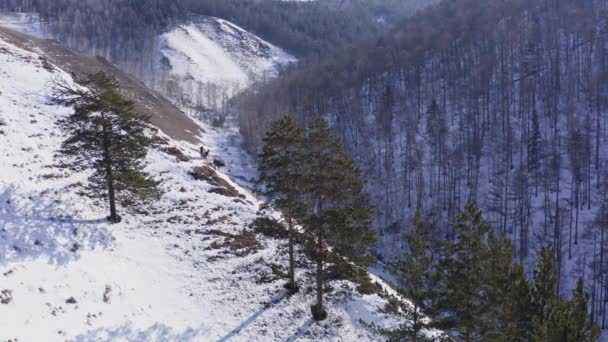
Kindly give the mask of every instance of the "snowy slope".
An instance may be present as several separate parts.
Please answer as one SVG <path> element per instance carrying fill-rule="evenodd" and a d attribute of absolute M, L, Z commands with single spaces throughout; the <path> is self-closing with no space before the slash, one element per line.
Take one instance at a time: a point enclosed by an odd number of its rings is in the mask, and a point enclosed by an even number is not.
<path fill-rule="evenodd" d="M 167 58 L 172 74 L 185 78 L 189 76 L 197 78 L 197 81 L 217 83 L 234 83 L 241 87 L 247 86 L 249 82 L 263 77 L 267 74 L 274 74 L 278 65 L 294 62 L 295 58 L 277 47 L 227 21 L 211 17 L 203 17 L 189 24 L 181 25 L 160 36 L 161 54 Z"/>
<path fill-rule="evenodd" d="M 242 149 L 240 133 L 234 117 L 229 112 L 229 102 L 232 97 L 255 81 L 263 78 L 276 76 L 279 67 L 297 61 L 294 57 L 277 47 L 225 20 L 211 17 L 200 17 L 190 23 L 177 26 L 159 37 L 160 71 L 153 81 L 147 81 L 150 85 L 162 93 L 191 117 L 197 119 L 207 133 L 201 142 L 212 151 L 212 156 L 223 159 L 228 165 L 226 172 L 238 180 L 242 185 L 246 185 L 255 172 L 253 159 Z M 218 115 L 227 121 L 219 127 L 215 127 L 212 122 Z"/>
<path fill-rule="evenodd" d="M 0 13 L 0 26 L 1 26 L 17 31 L 29 34 L 34 36 L 43 38 L 48 37 L 41 22 L 38 14 L 34 13 Z"/>
<path fill-rule="evenodd" d="M 158 49 L 154 54 L 158 56 L 158 65 L 154 67 L 155 74 L 146 76 L 146 83 L 164 93 L 167 97 L 179 100 L 181 107 L 187 106 L 198 109 L 200 116 L 212 112 L 216 113 L 225 111 L 230 98 L 255 81 L 276 75 L 278 67 L 297 60 L 277 47 L 227 21 L 211 17 L 200 17 L 190 23 L 176 26 L 158 37 Z"/>
<path fill-rule="evenodd" d="M 205 181 L 195 181 L 189 173 L 193 167 L 205 164 L 196 155 L 196 145 L 167 139 L 169 145 L 180 148 L 192 159 L 181 163 L 158 147 L 149 151 L 147 170 L 161 180 L 165 195 L 156 204 L 123 213 L 123 223 L 108 226 L 104 218 L 107 214 L 105 202 L 79 194 L 88 175 L 63 168 L 55 155 L 65 135 L 56 124 L 59 118 L 69 114 L 70 110 L 50 104 L 50 82 L 57 78 L 70 80 L 69 74 L 58 69 L 46 70 L 38 55 L 21 49 L 2 40 L 0 35 L 0 218 L 0 340 L 37 341 L 307 341 L 331 341 L 380 340 L 361 324 L 360 320 L 393 326 L 399 320 L 381 312 L 387 301 L 378 295 L 362 295 L 354 290 L 355 285 L 346 281 L 331 281 L 332 292 L 328 294 L 330 318 L 318 324 L 309 319 L 309 305 L 312 300 L 310 275 L 311 265 L 300 255 L 303 262 L 297 277 L 307 280 L 305 289 L 296 295 L 286 298 L 282 280 L 271 271 L 285 268 L 284 242 L 255 234 L 251 250 L 235 248 L 233 238 L 252 237 L 242 232 L 255 216 L 259 202 L 222 173 L 216 174 L 240 192 L 240 197 L 228 197 L 209 191 L 216 187 Z"/>

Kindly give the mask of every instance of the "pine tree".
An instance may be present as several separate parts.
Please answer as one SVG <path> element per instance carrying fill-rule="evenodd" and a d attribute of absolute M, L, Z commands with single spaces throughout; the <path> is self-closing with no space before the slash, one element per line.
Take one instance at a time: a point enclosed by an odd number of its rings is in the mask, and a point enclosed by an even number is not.
<path fill-rule="evenodd" d="M 417 342 L 422 340 L 420 334 L 421 330 L 426 326 L 423 312 L 426 307 L 426 301 L 429 295 L 429 291 L 430 281 L 429 276 L 432 272 L 433 268 L 433 260 L 432 255 L 428 252 L 426 242 L 427 226 L 422 220 L 420 212 L 417 210 L 414 220 L 414 225 L 411 233 L 408 239 L 409 253 L 405 254 L 400 261 L 392 265 L 389 269 L 399 283 L 399 292 L 413 303 L 413 311 L 411 317 L 411 324 L 404 325 L 397 330 L 390 332 L 392 337 L 401 340 L 410 340 Z"/>
<path fill-rule="evenodd" d="M 450 331 L 464 341 L 468 342 L 479 339 L 487 328 L 487 323 L 484 319 L 488 312 L 487 284 L 485 271 L 487 271 L 486 263 L 492 254 L 486 244 L 492 226 L 483 222 L 481 212 L 471 201 L 470 202 L 466 204 L 464 212 L 458 215 L 454 228 L 457 233 L 457 239 L 446 243 L 446 253 L 440 262 L 439 269 L 442 281 L 438 313 L 437 326 Z"/>
<path fill-rule="evenodd" d="M 90 179 L 91 189 L 95 191 L 107 190 L 110 211 L 109 222 L 118 223 L 121 219 L 117 212 L 116 203 L 117 199 L 124 205 L 129 205 L 139 200 L 153 198 L 159 195 L 157 188 L 158 182 L 143 171 L 143 160 L 152 141 L 147 135 L 147 118 L 134 111 L 132 102 L 124 98 L 119 91 L 119 84 L 112 76 L 100 72 L 90 76 L 82 83 L 82 87 L 69 84 L 56 84 L 55 95 L 58 102 L 74 107 L 74 113 L 61 122 L 69 136 L 63 143 L 61 152 L 74 157 L 73 168 L 89 168 L 94 171 Z"/>
<path fill-rule="evenodd" d="M 534 325 L 539 327 L 543 326 L 551 310 L 551 306 L 557 298 L 557 277 L 553 257 L 553 250 L 549 247 L 544 247 L 538 252 L 537 259 L 537 265 L 533 274 L 533 287 L 532 291 L 534 314 Z"/>
<path fill-rule="evenodd" d="M 600 336 L 600 328 L 589 319 L 588 308 L 589 294 L 584 291 L 583 280 L 579 278 L 575 289 L 573 290 L 572 297 L 569 303 L 568 322 L 568 337 L 567 341 L 586 342 L 594 342 L 598 340 Z"/>
<path fill-rule="evenodd" d="M 488 244 L 491 254 L 485 265 L 486 269 L 485 274 L 487 278 L 488 311 L 485 317 L 487 329 L 483 334 L 483 341 L 527 341 L 531 330 L 532 307 L 531 287 L 524 270 L 521 265 L 513 263 L 513 248 L 511 243 L 507 238 L 497 237 L 491 232 Z"/>
<path fill-rule="evenodd" d="M 533 330 L 530 341 L 539 342 L 551 341 L 562 342 L 589 342 L 598 341 L 600 334 L 599 327 L 589 320 L 588 307 L 589 296 L 584 290 L 582 279 L 579 280 L 570 300 L 564 298 L 557 293 L 557 280 L 552 249 L 548 247 L 543 247 L 538 254 L 537 266 L 534 272 L 533 300 L 534 306 Z"/>
<path fill-rule="evenodd" d="M 305 147 L 305 132 L 297 126 L 290 117 L 286 116 L 282 119 L 274 122 L 271 129 L 264 139 L 264 146 L 259 158 L 259 177 L 257 181 L 258 190 L 267 200 L 266 204 L 281 211 L 286 221 L 289 234 L 289 280 L 287 287 L 291 293 L 297 292 L 298 288 L 295 279 L 295 265 L 294 248 L 295 224 L 297 220 L 303 218 L 306 210 L 306 203 L 303 197 L 305 181 L 301 173 Z"/>
<path fill-rule="evenodd" d="M 328 317 L 323 305 L 323 267 L 328 255 L 329 245 L 337 253 L 346 257 L 352 262 L 364 264 L 370 260 L 367 254 L 369 246 L 374 240 L 374 233 L 369 229 L 371 218 L 371 210 L 367 204 L 367 196 L 364 192 L 364 183 L 360 171 L 346 154 L 338 140 L 334 137 L 328 124 L 321 118 L 312 119 L 308 130 L 307 139 L 308 151 L 306 157 L 306 165 L 302 170 L 305 174 L 307 186 L 306 195 L 310 202 L 312 209 L 306 220 L 305 225 L 308 234 L 307 243 L 313 250 L 313 257 L 316 262 L 316 304 L 312 306 L 313 319 L 322 320 Z"/>

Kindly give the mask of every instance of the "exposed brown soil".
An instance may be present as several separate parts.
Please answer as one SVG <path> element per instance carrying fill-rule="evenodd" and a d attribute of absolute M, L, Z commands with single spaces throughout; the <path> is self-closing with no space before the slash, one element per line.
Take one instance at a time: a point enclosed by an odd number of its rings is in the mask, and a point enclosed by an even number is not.
<path fill-rule="evenodd" d="M 142 83 L 130 75 L 120 70 L 103 58 L 84 55 L 66 48 L 54 40 L 42 39 L 0 27 L 0 38 L 23 49 L 41 54 L 49 62 L 72 74 L 77 79 L 83 79 L 86 75 L 102 71 L 113 75 L 117 78 L 126 97 L 133 101 L 138 112 L 149 117 L 151 123 L 173 139 L 182 140 L 197 144 L 202 131 L 196 123 L 157 92 L 150 90 Z"/>

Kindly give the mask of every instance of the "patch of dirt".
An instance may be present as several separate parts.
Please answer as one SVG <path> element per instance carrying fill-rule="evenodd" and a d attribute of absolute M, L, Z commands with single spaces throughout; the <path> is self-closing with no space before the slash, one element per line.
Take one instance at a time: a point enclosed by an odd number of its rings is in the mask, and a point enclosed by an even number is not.
<path fill-rule="evenodd" d="M 225 180 L 218 175 L 214 169 L 207 165 L 201 165 L 193 168 L 190 174 L 195 180 L 201 181 L 205 181 L 213 187 L 209 192 L 218 194 L 229 197 L 234 197 L 244 199 L 245 197 L 243 194 L 239 193 L 237 189 L 235 188 Z"/>
<path fill-rule="evenodd" d="M 246 256 L 250 254 L 254 253 L 262 248 L 261 244 L 257 239 L 256 234 L 252 231 L 248 230 L 244 230 L 237 234 L 232 234 L 216 230 L 211 230 L 207 234 L 223 236 L 223 241 L 216 241 L 212 242 L 209 248 L 212 249 L 226 249 L 228 252 L 240 257 Z"/>
<path fill-rule="evenodd" d="M 179 148 L 175 147 L 167 147 L 162 149 L 162 151 L 166 153 L 175 157 L 178 161 L 187 162 L 191 160 L 191 158 L 185 155 Z"/>
<path fill-rule="evenodd" d="M 6 304 L 4 305 L 11 303 L 13 299 L 12 292 L 13 291 L 9 290 L 5 289 L 5 290 L 0 291 L 0 304 Z"/>
<path fill-rule="evenodd" d="M 158 128 L 173 139 L 186 141 L 197 144 L 200 142 L 200 135 L 202 131 L 199 125 L 158 93 L 147 88 L 144 84 L 128 74 L 122 71 L 101 57 L 92 57 L 70 50 L 53 40 L 36 38 L 29 35 L 13 31 L 6 28 L 0 27 L 0 36 L 7 42 L 25 50 L 43 54 L 42 67 L 49 68 L 55 65 L 71 74 L 77 79 L 82 79 L 88 75 L 103 71 L 116 77 L 124 96 L 133 102 L 136 111 L 141 114 L 150 118 L 150 123 Z M 9 52 L 0 50 L 0 54 Z"/>

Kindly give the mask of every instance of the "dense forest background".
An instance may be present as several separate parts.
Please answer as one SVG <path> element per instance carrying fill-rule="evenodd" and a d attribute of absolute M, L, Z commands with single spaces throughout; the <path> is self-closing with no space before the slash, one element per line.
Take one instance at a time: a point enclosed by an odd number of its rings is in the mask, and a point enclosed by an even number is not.
<path fill-rule="evenodd" d="M 304 60 L 284 71 L 282 77 L 254 85 L 234 101 L 234 111 L 240 115 L 240 125 L 248 150 L 258 153 L 263 137 L 273 121 L 289 113 L 303 128 L 316 116 L 326 117 L 350 154 L 364 171 L 375 212 L 374 226 L 379 234 L 376 256 L 391 261 L 406 249 L 413 214 L 419 209 L 432 228 L 432 243 L 457 237 L 451 225 L 468 200 L 476 202 L 500 235 L 512 239 L 515 257 L 531 272 L 536 249 L 549 245 L 558 269 L 560 290 L 565 294 L 575 287 L 573 280 L 582 275 L 591 295 L 592 316 L 604 325 L 608 300 L 607 225 L 608 221 L 608 0 L 451 0 L 426 8 L 414 17 L 407 17 L 430 2 L 421 0 L 325 0 L 313 1 L 235 0 L 7 0 L 0 5 L 2 11 L 38 12 L 52 35 L 70 47 L 103 56 L 141 78 L 157 56 L 149 54 L 159 34 L 174 25 L 191 20 L 193 16 L 206 15 L 227 19 Z"/>
<path fill-rule="evenodd" d="M 565 292 L 574 287 L 572 280 L 584 275 L 589 285 L 595 317 L 604 317 L 608 300 L 607 230 L 608 226 L 608 0 L 457 0 L 443 2 L 404 22 L 394 30 L 371 43 L 348 49 L 332 60 L 320 64 L 295 66 L 283 77 L 252 88 L 238 100 L 242 132 L 250 151 L 257 151 L 264 133 L 274 119 L 290 113 L 301 126 L 317 116 L 326 117 L 367 176 L 376 214 L 375 226 L 380 235 L 377 248 L 380 257 L 391 260 L 405 249 L 411 220 L 416 210 L 421 209 L 434 228 L 430 235 L 437 240 L 455 238 L 455 233 L 450 224 L 468 199 L 478 203 L 498 233 L 512 240 L 517 259 L 530 271 L 535 249 L 547 245 L 552 246 L 560 280 L 559 288 Z"/>
<path fill-rule="evenodd" d="M 345 47 L 374 36 L 388 29 L 404 17 L 412 13 L 435 0 L 332 0 L 310 1 L 245 0 L 31 0 L 9 0 L 0 5 L 0 11 L 38 12 L 45 22 L 49 23 L 53 33 L 71 47 L 106 55 L 113 61 L 121 61 L 128 58 L 134 53 L 145 50 L 158 34 L 173 24 L 186 21 L 197 15 L 212 16 L 228 20 L 301 58 L 318 59 L 336 48 Z"/>

